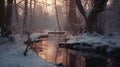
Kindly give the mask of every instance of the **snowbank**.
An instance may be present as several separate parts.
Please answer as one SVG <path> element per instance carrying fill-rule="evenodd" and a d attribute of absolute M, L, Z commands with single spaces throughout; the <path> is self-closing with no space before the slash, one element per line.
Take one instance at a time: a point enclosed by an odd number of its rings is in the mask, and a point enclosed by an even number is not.
<path fill-rule="evenodd" d="M 76 50 L 75 51 L 74 53 L 78 52 L 80 53 L 84 53 L 81 55 L 85 55 L 83 54 L 87 55 L 91 55 L 91 53 L 94 57 L 95 54 L 99 56 L 107 57 L 111 57 L 117 59 L 115 60 L 120 61 L 119 58 L 120 60 L 120 52 L 119 54 L 120 48 L 120 35 L 114 34 L 100 35 L 96 33 L 94 34 L 89 34 L 85 33 L 83 34 L 78 36 L 74 38 L 69 40 L 70 41 L 66 41 L 68 42 L 64 44 L 64 43 L 59 44 L 60 47 L 64 48 L 68 48 L 72 50 Z"/>
<path fill-rule="evenodd" d="M 102 45 L 108 45 L 113 46 L 111 45 L 118 46 L 120 47 L 120 35 L 113 34 L 107 35 L 106 35 L 92 34 L 92 35 L 85 33 L 83 34 L 78 36 L 68 41 L 67 43 L 83 43 L 94 44 L 99 45 L 97 44 Z"/>
<path fill-rule="evenodd" d="M 0 43 L 0 67 L 56 67 L 56 66 L 50 63 L 49 63 L 40 57 L 38 56 L 31 50 L 28 52 L 28 56 L 24 56 L 23 54 L 25 47 L 24 42 L 23 44 L 23 39 L 19 37 L 22 37 L 20 36 L 15 36 L 15 38 L 16 38 L 14 43 L 12 42 L 10 42 L 6 39 L 0 38 L 0 40 L 2 40 Z M 2 42 L 3 41 L 5 42 Z"/>

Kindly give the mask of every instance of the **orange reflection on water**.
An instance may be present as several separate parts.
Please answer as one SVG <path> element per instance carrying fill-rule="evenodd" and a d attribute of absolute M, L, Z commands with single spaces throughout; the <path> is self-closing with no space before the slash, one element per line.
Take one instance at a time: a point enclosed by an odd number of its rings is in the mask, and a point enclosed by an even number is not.
<path fill-rule="evenodd" d="M 50 62 L 54 62 L 55 60 L 56 48 L 54 43 L 48 40 L 49 41 L 43 41 L 42 43 L 43 51 L 38 53 L 38 55 L 42 57 L 44 59 L 45 59 Z"/>
<path fill-rule="evenodd" d="M 63 63 L 63 62 L 65 58 L 64 55 L 65 57 L 65 50 L 61 49 L 58 48 L 58 44 L 60 40 L 60 37 L 57 35 L 50 35 L 49 38 L 46 39 L 42 41 L 42 51 L 37 53 L 39 54 L 37 55 L 41 56 L 41 57 L 49 62 L 58 63 Z M 62 38 L 62 40 L 63 40 L 63 39 Z"/>

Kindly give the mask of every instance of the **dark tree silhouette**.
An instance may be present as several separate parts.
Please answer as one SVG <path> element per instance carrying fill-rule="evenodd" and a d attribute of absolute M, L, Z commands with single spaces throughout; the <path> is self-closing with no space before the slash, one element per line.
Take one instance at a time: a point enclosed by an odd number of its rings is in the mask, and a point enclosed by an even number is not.
<path fill-rule="evenodd" d="M 6 21 L 6 25 L 5 30 L 6 30 L 4 35 L 7 37 L 11 34 L 11 26 L 10 28 L 11 24 L 12 11 L 13 0 L 7 0 L 7 8 L 6 15 L 5 19 L 8 19 Z"/>
<path fill-rule="evenodd" d="M 87 23 L 86 27 L 86 31 L 90 32 L 91 34 L 94 30 L 95 31 L 99 33 L 101 33 L 103 32 L 99 29 L 98 29 L 96 24 L 97 20 L 97 16 L 100 12 L 104 11 L 105 8 L 108 0 L 95 0 L 93 1 L 94 0 L 90 0 L 94 2 L 91 4 L 93 5 L 92 10 L 90 12 L 88 17 L 84 14 L 87 12 L 85 12 L 83 7 L 82 4 L 81 0 L 76 0 L 76 3 L 78 8 L 80 12 L 84 17 Z"/>
<path fill-rule="evenodd" d="M 1 35 L 4 35 L 5 21 L 5 19 L 4 21 L 5 17 L 5 1 L 4 0 L 0 0 L 0 23 Z"/>
<path fill-rule="evenodd" d="M 5 11 L 5 2 L 6 1 L 2 0 L 0 2 L 0 16 L 1 20 L 0 21 L 1 35 L 7 37 L 11 34 L 11 30 L 10 26 L 11 24 L 12 10 L 13 0 L 7 0 L 7 6 Z"/>

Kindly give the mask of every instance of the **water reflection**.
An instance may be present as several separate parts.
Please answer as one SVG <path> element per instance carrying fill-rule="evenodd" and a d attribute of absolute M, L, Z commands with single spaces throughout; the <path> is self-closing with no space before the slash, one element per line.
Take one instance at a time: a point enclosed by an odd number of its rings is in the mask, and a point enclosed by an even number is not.
<path fill-rule="evenodd" d="M 58 43 L 61 42 L 63 42 L 61 41 L 65 39 L 62 39 L 66 36 L 54 35 L 49 35 L 49 37 L 45 39 L 41 39 L 43 40 L 39 43 L 38 42 L 38 46 L 35 46 L 40 50 L 36 52 L 39 54 L 37 55 L 41 56 L 41 57 L 49 62 L 58 63 L 63 63 L 63 59 L 65 59 L 64 55 L 65 53 L 65 49 L 59 48 L 58 47 Z"/>

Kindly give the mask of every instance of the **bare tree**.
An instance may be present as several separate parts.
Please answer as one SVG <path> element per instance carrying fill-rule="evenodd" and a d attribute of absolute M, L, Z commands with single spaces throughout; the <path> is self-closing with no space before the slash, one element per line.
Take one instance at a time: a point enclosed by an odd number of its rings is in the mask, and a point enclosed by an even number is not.
<path fill-rule="evenodd" d="M 30 24 L 29 28 L 31 29 L 31 26 L 33 22 L 33 15 L 32 4 L 32 0 L 30 0 Z"/>
<path fill-rule="evenodd" d="M 76 11 L 76 4 L 75 0 L 70 0 L 69 11 L 69 21 L 71 28 L 73 36 L 74 35 L 76 35 L 80 33 L 81 32 L 80 28 L 81 30 L 80 25 L 80 21 L 77 16 Z"/>
<path fill-rule="evenodd" d="M 95 31 L 99 33 L 103 33 L 101 31 L 97 29 L 97 25 L 96 24 L 97 20 L 97 16 L 100 12 L 104 11 L 105 8 L 108 0 L 90 0 L 94 3 L 92 3 L 93 6 L 91 11 L 90 12 L 88 17 L 86 16 L 86 12 L 85 12 L 83 7 L 82 4 L 81 0 L 76 0 L 76 3 L 78 8 L 80 12 L 84 17 L 87 23 L 86 28 L 88 32 L 93 33 L 91 32 Z"/>
<path fill-rule="evenodd" d="M 33 15 L 33 21 L 35 16 L 36 4 L 36 0 L 34 0 L 34 4 Z"/>
<path fill-rule="evenodd" d="M 5 24 L 6 28 L 5 26 L 5 31 L 4 36 L 8 37 L 12 32 L 11 29 L 11 22 L 12 14 L 12 10 L 13 0 L 7 0 L 7 6 L 5 20 L 6 18 Z"/>
<path fill-rule="evenodd" d="M 0 21 L 1 21 L 0 26 L 1 27 L 1 35 L 7 37 L 11 34 L 11 27 L 10 26 L 11 26 L 11 17 L 12 17 L 12 5 L 13 5 L 13 0 L 7 0 L 7 8 L 6 8 L 6 11 L 5 11 L 5 1 L 3 0 L 0 1 L 0 6 L 1 8 L 0 8 L 0 18 L 2 19 Z M 5 12 L 6 12 L 6 13 Z M 6 20 L 5 20 L 6 19 Z"/>
<path fill-rule="evenodd" d="M 55 1 L 55 8 L 56 16 L 58 27 L 60 31 L 62 30 L 60 24 L 58 13 L 57 7 L 57 3 L 56 0 Z"/>
<path fill-rule="evenodd" d="M 16 22 L 19 23 L 19 17 L 17 5 L 16 0 L 14 0 L 15 11 L 16 15 Z"/>
<path fill-rule="evenodd" d="M 4 35 L 5 27 L 5 1 L 4 0 L 0 0 L 0 16 L 1 20 L 0 18 L 0 23 L 1 35 L 3 36 Z"/>
<path fill-rule="evenodd" d="M 23 26 L 23 32 L 27 31 L 26 30 L 26 24 L 28 12 L 28 0 L 25 0 L 24 2 L 25 8 L 24 9 L 24 13 Z"/>

